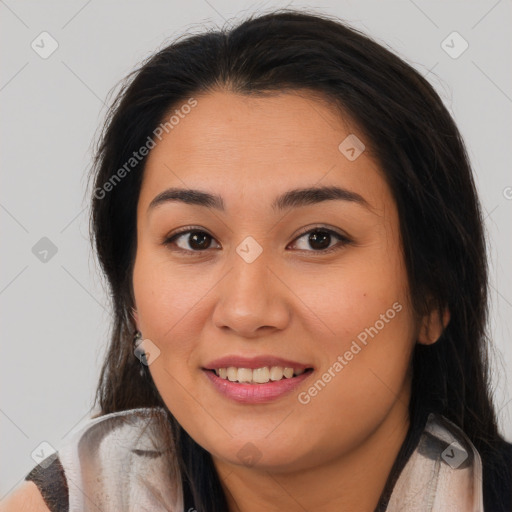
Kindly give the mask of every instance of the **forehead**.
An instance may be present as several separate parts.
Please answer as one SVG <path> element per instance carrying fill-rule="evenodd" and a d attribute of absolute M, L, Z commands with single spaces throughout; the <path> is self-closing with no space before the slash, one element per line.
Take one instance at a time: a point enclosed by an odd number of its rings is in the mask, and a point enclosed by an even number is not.
<path fill-rule="evenodd" d="M 369 153 L 369 142 L 352 121 L 328 102 L 305 92 L 272 94 L 264 97 L 219 91 L 195 96 L 197 105 L 175 118 L 176 122 L 163 135 L 149 155 L 146 164 L 140 200 L 146 207 L 155 195 L 170 187 L 203 188 L 227 197 L 243 194 L 269 202 L 278 194 L 295 187 L 340 185 L 363 195 L 376 207 L 389 195 L 382 172 Z M 347 138 L 355 136 L 365 144 L 366 148 L 357 159 L 351 161 L 339 147 Z M 172 107 L 172 112 L 180 111 L 180 103 Z"/>

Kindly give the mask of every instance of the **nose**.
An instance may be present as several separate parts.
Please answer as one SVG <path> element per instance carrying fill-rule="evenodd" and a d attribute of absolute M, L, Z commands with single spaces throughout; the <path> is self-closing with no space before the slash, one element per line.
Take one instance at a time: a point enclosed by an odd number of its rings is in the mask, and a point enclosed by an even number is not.
<path fill-rule="evenodd" d="M 247 260 L 235 253 L 233 259 L 233 265 L 231 271 L 221 280 L 216 288 L 217 299 L 213 315 L 214 325 L 219 328 L 232 331 L 241 337 L 252 338 L 267 336 L 274 331 L 285 329 L 290 320 L 290 304 L 287 298 L 291 292 L 283 282 L 271 261 L 264 252 L 253 261 Z"/>

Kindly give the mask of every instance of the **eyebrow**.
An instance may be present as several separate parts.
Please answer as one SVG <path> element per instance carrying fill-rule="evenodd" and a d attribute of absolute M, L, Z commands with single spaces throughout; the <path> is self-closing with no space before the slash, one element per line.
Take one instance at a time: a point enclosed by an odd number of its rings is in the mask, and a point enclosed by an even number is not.
<path fill-rule="evenodd" d="M 293 208 L 298 208 L 331 200 L 339 200 L 353 202 L 371 210 L 373 209 L 366 200 L 359 194 L 343 188 L 335 186 L 325 186 L 321 187 L 311 187 L 294 189 L 286 192 L 276 198 L 271 205 L 272 209 L 276 211 L 281 211 Z M 196 189 L 174 188 L 169 188 L 157 195 L 151 202 L 148 208 L 148 212 L 165 203 L 172 202 L 182 202 L 188 204 L 202 206 L 207 208 L 214 209 L 224 212 L 225 208 L 223 198 L 219 195 L 214 194 Z"/>

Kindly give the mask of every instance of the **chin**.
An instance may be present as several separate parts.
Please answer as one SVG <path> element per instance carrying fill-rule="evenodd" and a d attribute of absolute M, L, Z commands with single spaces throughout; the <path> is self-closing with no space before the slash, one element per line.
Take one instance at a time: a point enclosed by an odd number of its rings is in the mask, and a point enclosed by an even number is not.
<path fill-rule="evenodd" d="M 315 443 L 309 443 L 306 447 L 303 436 L 288 435 L 284 430 L 280 436 L 271 439 L 272 435 L 268 437 L 263 436 L 259 437 L 248 435 L 241 435 L 229 440 L 211 440 L 201 445 L 215 457 L 233 465 L 262 471 L 281 472 L 287 472 L 311 466 L 311 462 L 317 457 L 318 452 L 315 448 Z"/>

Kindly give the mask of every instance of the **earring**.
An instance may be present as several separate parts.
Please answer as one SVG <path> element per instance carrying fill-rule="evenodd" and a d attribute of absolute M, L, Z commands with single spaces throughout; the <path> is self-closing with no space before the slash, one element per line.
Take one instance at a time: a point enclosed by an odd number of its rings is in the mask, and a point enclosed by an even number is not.
<path fill-rule="evenodd" d="M 142 345 L 142 341 L 143 341 L 141 332 L 137 330 L 134 334 L 133 340 L 134 354 L 140 362 L 140 368 L 139 372 L 141 377 L 144 377 L 145 373 L 145 367 L 147 367 L 147 362 L 146 355 L 144 349 Z"/>

